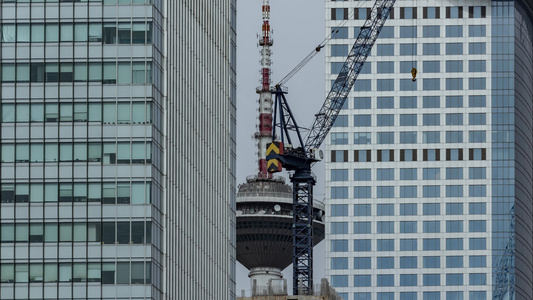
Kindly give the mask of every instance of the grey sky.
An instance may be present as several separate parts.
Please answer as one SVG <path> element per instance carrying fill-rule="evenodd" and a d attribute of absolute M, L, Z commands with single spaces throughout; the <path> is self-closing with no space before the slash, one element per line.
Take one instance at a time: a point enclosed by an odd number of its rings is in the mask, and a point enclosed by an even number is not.
<path fill-rule="evenodd" d="M 256 130 L 258 111 L 257 96 L 254 89 L 260 85 L 260 57 L 257 37 L 260 33 L 262 21 L 261 12 L 262 0 L 237 0 L 237 143 L 237 185 L 245 182 L 246 176 L 257 174 L 256 146 L 252 136 Z M 325 35 L 324 16 L 324 0 L 270 0 L 271 10 L 271 27 L 273 31 L 274 43 L 273 47 L 272 84 L 276 83 L 289 72 L 313 49 L 322 41 Z M 302 70 L 286 84 L 289 90 L 287 97 L 296 119 L 300 126 L 309 127 L 312 123 L 315 114 L 320 108 L 327 94 L 324 88 L 324 53 L 321 52 Z M 315 247 L 314 256 L 315 281 L 324 277 L 324 242 Z M 314 192 L 316 199 L 323 201 L 324 197 L 324 163 L 319 163 L 312 168 L 318 179 Z M 237 270 L 237 296 L 242 289 L 249 290 L 250 284 L 247 276 L 248 270 L 238 263 Z M 292 270 L 292 265 L 283 272 L 290 285 Z"/>

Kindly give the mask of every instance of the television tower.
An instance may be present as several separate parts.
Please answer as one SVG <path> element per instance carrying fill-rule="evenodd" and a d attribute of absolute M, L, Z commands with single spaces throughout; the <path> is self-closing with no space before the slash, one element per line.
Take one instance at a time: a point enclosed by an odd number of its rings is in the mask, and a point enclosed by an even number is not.
<path fill-rule="evenodd" d="M 293 195 L 291 187 L 285 183 L 285 179 L 281 177 L 275 177 L 267 171 L 266 153 L 267 145 L 272 142 L 273 101 L 270 84 L 271 80 L 271 48 L 273 44 L 270 25 L 270 9 L 269 0 L 263 0 L 262 11 L 262 33 L 259 40 L 261 59 L 261 85 L 255 89 L 259 96 L 259 130 L 254 134 L 254 138 L 257 142 L 259 171 L 257 175 L 248 176 L 246 182 L 238 186 L 236 219 L 237 223 L 237 260 L 250 270 L 249 276 L 252 284 L 252 289 L 256 291 L 270 287 L 273 281 L 278 281 L 282 279 L 281 271 L 291 264 L 293 259 Z M 313 245 L 317 244 L 324 239 L 324 204 L 316 200 L 313 209 L 313 226 L 314 230 Z"/>

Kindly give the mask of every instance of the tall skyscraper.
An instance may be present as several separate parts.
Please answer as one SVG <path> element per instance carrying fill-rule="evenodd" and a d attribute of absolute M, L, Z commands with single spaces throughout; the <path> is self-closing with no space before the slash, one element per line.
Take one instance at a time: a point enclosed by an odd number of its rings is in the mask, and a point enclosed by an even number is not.
<path fill-rule="evenodd" d="M 0 281 L 0 299 L 235 299 L 235 255 L 235 1 L 99 0 L 11 0 L 0 3 L 2 42 L 1 46 Z"/>
<path fill-rule="evenodd" d="M 414 1 L 397 1 L 393 13 L 383 29 L 331 133 L 326 147 L 327 153 L 327 274 L 336 290 L 349 300 L 530 299 L 533 294 L 532 264 L 533 178 L 533 9 L 531 1 L 462 0 L 458 1 Z M 327 49 L 326 86 L 331 86 L 375 1 L 326 1 L 327 33 L 338 30 Z M 418 70 L 416 81 L 412 80 L 411 70 Z"/>

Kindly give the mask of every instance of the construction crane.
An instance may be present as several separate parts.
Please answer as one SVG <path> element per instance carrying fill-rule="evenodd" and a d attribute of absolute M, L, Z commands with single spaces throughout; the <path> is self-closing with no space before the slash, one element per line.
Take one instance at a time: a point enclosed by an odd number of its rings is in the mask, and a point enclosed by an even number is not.
<path fill-rule="evenodd" d="M 307 295 L 312 293 L 313 283 L 313 219 L 317 216 L 313 216 L 313 187 L 316 181 L 311 171 L 312 165 L 322 159 L 322 152 L 318 150 L 334 123 L 377 38 L 394 5 L 397 0 L 376 0 L 369 17 L 365 22 L 343 66 L 313 123 L 304 142 L 300 129 L 286 99 L 287 90 L 282 86 L 295 72 L 293 71 L 271 90 L 275 97 L 273 136 L 275 140 L 267 146 L 267 160 L 268 172 L 272 173 L 279 172 L 284 168 L 291 172 L 290 179 L 293 185 L 293 295 Z M 295 133 L 297 137 L 297 147 L 290 136 Z M 301 63 L 294 69 L 299 70 L 305 63 Z M 279 135 L 276 134 L 276 128 L 280 129 Z M 324 46 L 316 47 L 317 52 Z"/>

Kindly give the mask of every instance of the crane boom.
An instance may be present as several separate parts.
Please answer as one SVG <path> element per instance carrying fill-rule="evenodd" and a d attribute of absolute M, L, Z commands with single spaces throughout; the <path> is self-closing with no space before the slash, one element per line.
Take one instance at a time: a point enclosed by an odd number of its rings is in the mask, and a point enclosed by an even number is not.
<path fill-rule="evenodd" d="M 374 44 L 385 22 L 389 16 L 392 8 L 397 0 L 376 0 L 371 12 L 371 16 L 365 22 L 344 64 L 331 89 L 312 126 L 311 127 L 305 143 L 305 149 L 309 150 L 320 147 L 334 123 L 366 60 L 369 55 Z"/>
<path fill-rule="evenodd" d="M 273 138 L 278 139 L 275 128 L 280 127 L 281 142 L 274 142 L 267 145 L 267 163 L 269 172 L 280 172 L 282 167 L 292 172 L 290 179 L 293 185 L 293 295 L 307 295 L 312 293 L 313 283 L 313 222 L 316 217 L 313 210 L 313 187 L 316 182 L 311 170 L 311 166 L 318 161 L 315 150 L 321 145 L 335 121 L 383 26 L 389 15 L 396 0 L 376 0 L 369 17 L 362 28 L 346 60 L 312 126 L 304 144 L 299 128 L 294 118 L 285 96 L 286 92 L 279 83 L 271 92 L 275 95 Z M 300 146 L 294 148 L 289 133 L 296 132 Z"/>

